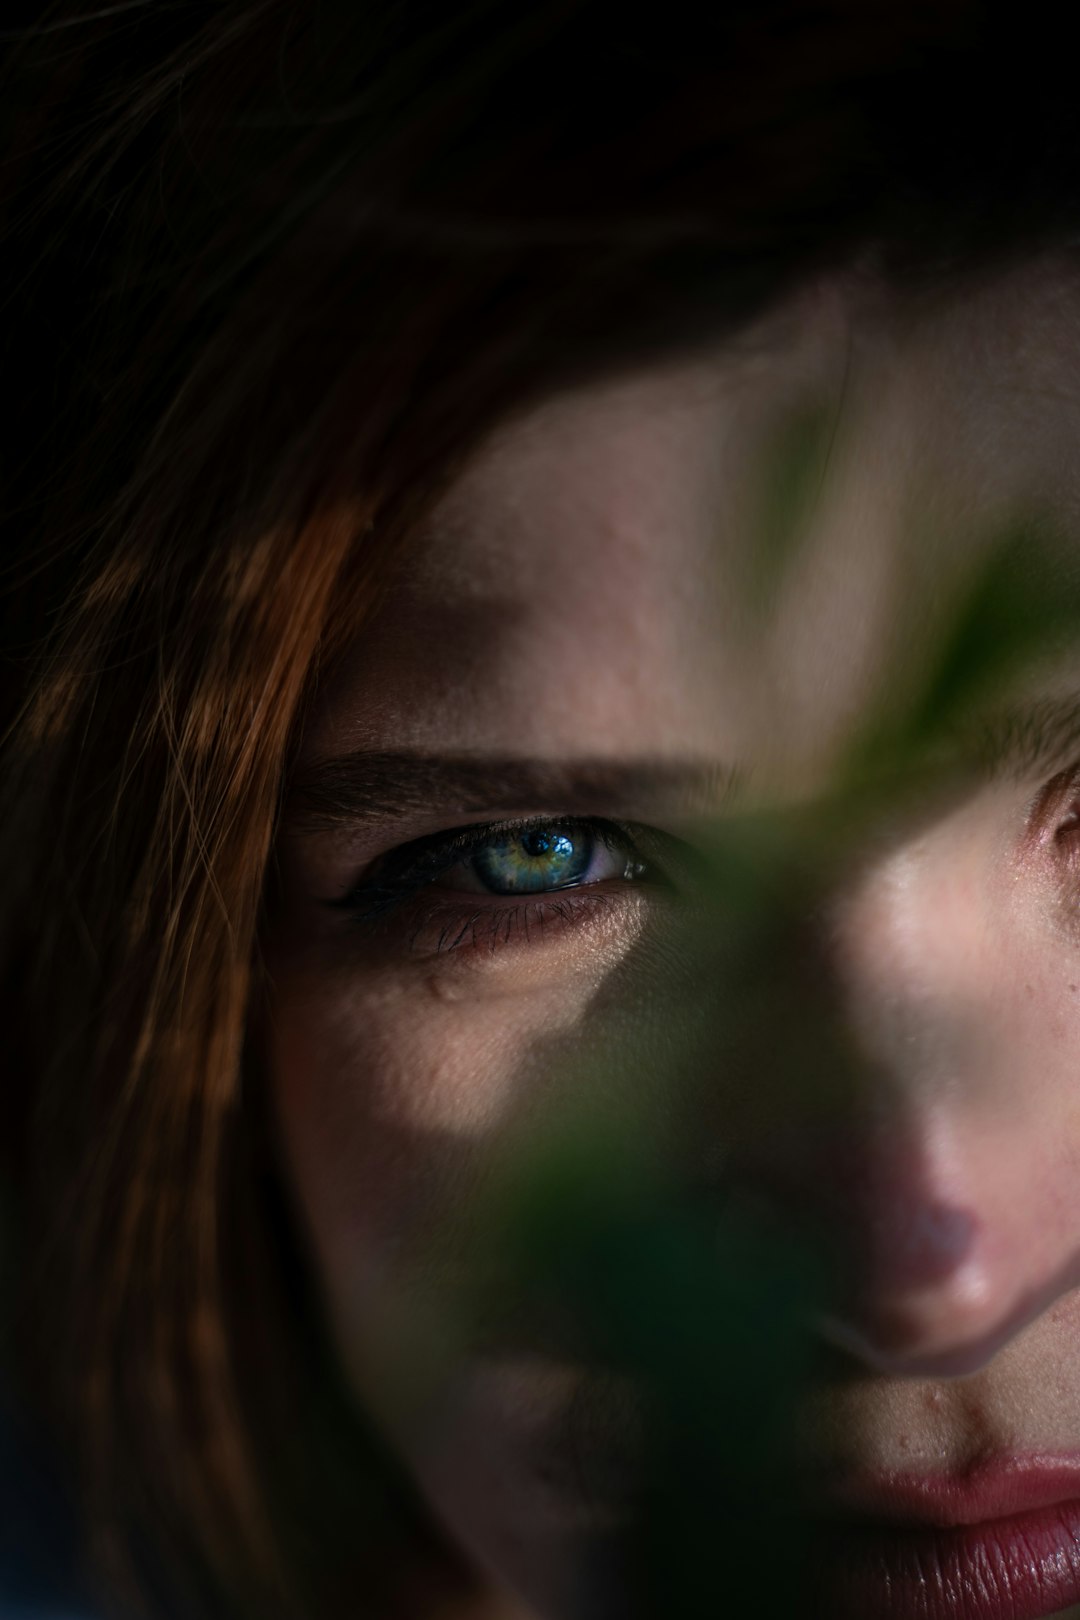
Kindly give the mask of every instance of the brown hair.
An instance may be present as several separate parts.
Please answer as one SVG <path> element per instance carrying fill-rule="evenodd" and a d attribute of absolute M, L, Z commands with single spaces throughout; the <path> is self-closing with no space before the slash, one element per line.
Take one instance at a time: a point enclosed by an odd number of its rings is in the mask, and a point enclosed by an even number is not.
<path fill-rule="evenodd" d="M 652 12 L 586 0 L 535 3 L 124 3 L 85 12 L 55 4 L 7 37 L 7 162 L 0 177 L 9 284 L 4 377 L 15 416 L 5 447 L 4 1005 L 7 1042 L 5 1101 L 22 1373 L 78 1463 L 114 1600 L 178 1614 L 430 1613 L 434 1592 L 468 1585 L 339 1386 L 266 1140 L 252 1010 L 267 992 L 257 948 L 278 811 L 291 750 L 320 671 L 361 627 L 386 562 L 491 423 L 545 391 L 719 334 L 806 277 L 861 256 L 892 276 L 945 275 L 955 266 L 1071 231 L 1076 170 L 1071 85 L 1053 80 L 1053 49 L 1023 50 L 990 6 L 776 0 Z"/>

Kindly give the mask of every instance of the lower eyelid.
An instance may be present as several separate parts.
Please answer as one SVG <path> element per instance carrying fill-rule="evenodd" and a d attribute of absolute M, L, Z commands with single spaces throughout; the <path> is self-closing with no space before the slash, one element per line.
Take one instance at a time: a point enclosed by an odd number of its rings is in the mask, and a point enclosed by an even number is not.
<path fill-rule="evenodd" d="M 614 889 L 595 883 L 533 896 L 488 897 L 488 904 L 472 905 L 472 895 L 435 903 L 416 897 L 391 918 L 384 919 L 380 933 L 385 941 L 388 932 L 398 939 L 407 955 L 442 956 L 452 953 L 492 957 L 507 950 L 536 949 L 598 926 L 631 927 L 642 920 L 642 907 L 653 902 L 627 886 Z"/>

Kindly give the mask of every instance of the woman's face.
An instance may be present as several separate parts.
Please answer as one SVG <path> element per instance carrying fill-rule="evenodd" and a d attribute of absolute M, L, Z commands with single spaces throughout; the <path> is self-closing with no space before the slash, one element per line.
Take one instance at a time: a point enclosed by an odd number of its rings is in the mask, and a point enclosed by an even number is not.
<path fill-rule="evenodd" d="M 639 1414 L 633 1381 L 597 1368 L 541 1310 L 453 1316 L 500 1164 L 586 1116 L 643 1141 L 670 1186 L 778 1242 L 811 1243 L 825 1279 L 807 1314 L 813 1365 L 773 1459 L 778 1520 L 793 1504 L 882 1556 L 828 1567 L 831 1616 L 1080 1614 L 1080 1510 L 1080 1461 L 1080 654 L 1039 634 L 930 737 L 918 721 L 936 669 L 938 711 L 1016 612 L 1063 617 L 1080 559 L 1080 327 L 1080 282 L 1042 263 L 918 310 L 855 283 L 818 286 L 737 339 L 685 360 L 551 399 L 488 440 L 403 560 L 381 608 L 322 687 L 305 740 L 280 851 L 284 895 L 271 945 L 275 1097 L 285 1171 L 309 1234 L 336 1344 L 360 1399 L 394 1435 L 433 1506 L 485 1567 L 544 1615 L 600 1614 L 588 1553 L 627 1513 Z M 991 589 L 1006 533 L 1032 564 Z M 982 600 L 964 642 L 956 616 Z"/>

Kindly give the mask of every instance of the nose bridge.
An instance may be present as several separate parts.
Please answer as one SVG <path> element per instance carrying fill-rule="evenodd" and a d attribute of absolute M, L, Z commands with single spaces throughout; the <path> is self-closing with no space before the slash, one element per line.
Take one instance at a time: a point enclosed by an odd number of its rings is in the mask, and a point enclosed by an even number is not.
<path fill-rule="evenodd" d="M 977 874 L 963 869 L 963 851 L 946 831 L 910 841 L 870 864 L 854 887 L 831 898 L 826 952 L 848 1030 L 879 1087 L 903 1097 L 909 1109 L 924 1095 L 939 1104 L 944 1092 L 961 1090 L 976 1077 L 969 1072 L 992 992 L 984 970 L 995 953 L 980 900 Z"/>
<path fill-rule="evenodd" d="M 800 965 L 807 1045 L 825 1052 L 831 1069 L 821 1096 L 812 1085 L 796 1095 L 801 1075 L 787 1063 L 765 1125 L 745 1157 L 744 1169 L 788 1214 L 824 1234 L 836 1285 L 822 1325 L 827 1334 L 869 1364 L 899 1375 L 948 1375 L 974 1370 L 1060 1290 L 1080 1279 L 1076 1239 L 1054 1198 L 1061 1174 L 1039 1105 L 1025 1103 L 1023 1075 L 1012 1075 L 1008 1095 L 994 1096 L 998 1006 L 985 979 L 985 926 L 970 875 L 927 842 L 899 848 L 865 870 L 858 883 L 817 910 L 812 1005 L 806 998 L 806 962 Z"/>

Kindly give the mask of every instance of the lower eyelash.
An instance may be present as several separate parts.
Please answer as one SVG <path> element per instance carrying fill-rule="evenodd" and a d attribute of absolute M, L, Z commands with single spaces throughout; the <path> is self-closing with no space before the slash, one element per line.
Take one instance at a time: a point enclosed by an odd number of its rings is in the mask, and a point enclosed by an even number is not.
<path fill-rule="evenodd" d="M 619 897 L 591 886 L 576 890 L 554 891 L 542 897 L 508 906 L 465 907 L 447 904 L 427 905 L 418 918 L 415 907 L 408 908 L 414 915 L 382 919 L 381 931 L 397 931 L 403 922 L 407 929 L 407 947 L 411 952 L 434 955 L 463 950 L 487 951 L 491 955 L 510 945 L 540 944 L 553 927 L 563 929 L 579 926 L 619 903 Z"/>

